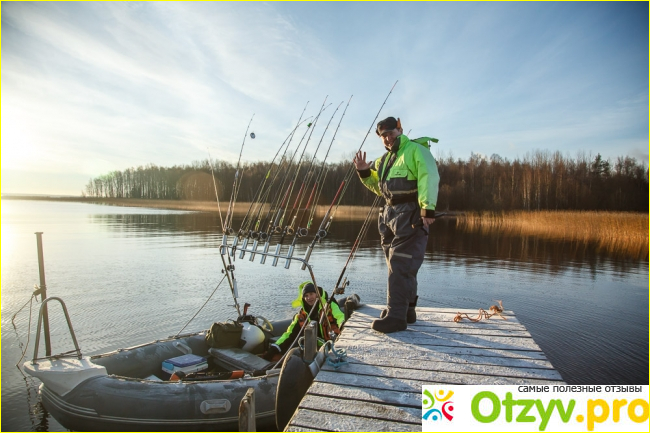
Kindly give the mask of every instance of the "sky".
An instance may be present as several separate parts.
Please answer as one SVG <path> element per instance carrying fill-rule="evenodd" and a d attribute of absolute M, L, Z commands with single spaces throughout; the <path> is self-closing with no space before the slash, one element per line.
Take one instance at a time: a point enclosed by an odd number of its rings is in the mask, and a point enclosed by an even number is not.
<path fill-rule="evenodd" d="M 117 170 L 153 164 L 160 166 L 184 165 L 210 157 L 236 164 L 243 144 L 242 162 L 270 161 L 307 107 L 303 118 L 317 115 L 325 100 L 328 105 L 316 125 L 306 152 L 322 158 L 331 144 L 328 161 L 348 160 L 362 145 L 369 158 L 380 157 L 384 148 L 374 132 L 375 117 L 399 116 L 405 132 L 412 137 L 428 136 L 440 139 L 432 151 L 437 158 L 467 159 L 473 154 L 521 160 L 538 151 L 560 152 L 568 157 L 601 155 L 611 160 L 627 155 L 648 166 L 648 2 L 539 2 L 281 2 L 1 2 L 1 193 L 80 195 L 90 179 Z M 249 120 L 256 138 L 244 140 Z M 383 109 L 379 109 L 397 81 Z"/>

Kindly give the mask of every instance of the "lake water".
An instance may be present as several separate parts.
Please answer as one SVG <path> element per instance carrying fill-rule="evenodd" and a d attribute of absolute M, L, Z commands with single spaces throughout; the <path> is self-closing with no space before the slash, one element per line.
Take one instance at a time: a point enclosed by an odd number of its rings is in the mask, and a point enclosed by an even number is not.
<path fill-rule="evenodd" d="M 213 322 L 236 317 L 232 297 L 222 274 L 219 252 L 218 218 L 215 214 L 57 202 L 2 200 L 2 431 L 65 431 L 38 403 L 37 381 L 27 377 L 15 366 L 25 349 L 25 359 L 32 358 L 38 304 L 32 304 L 31 333 L 29 337 L 30 296 L 39 279 L 35 232 L 43 232 L 45 271 L 48 294 L 65 300 L 83 355 L 92 355 L 173 335 L 186 326 L 185 332 L 205 329 Z M 456 229 L 454 219 L 440 219 L 434 224 L 425 261 L 419 273 L 420 306 L 485 309 L 501 298 L 505 309 L 513 310 L 568 384 L 648 384 L 648 262 L 615 259 L 573 243 L 464 233 Z M 245 259 L 235 261 L 241 303 L 252 303 L 251 312 L 274 320 L 293 316 L 289 303 L 297 296 L 297 286 L 309 276 L 295 264 L 289 270 Z M 386 271 L 374 224 L 347 274 L 351 283 L 346 293 L 358 293 L 364 303 L 384 304 Z M 336 219 L 330 235 L 316 248 L 311 260 L 318 284 L 331 292 L 362 222 Z M 52 302 L 50 312 L 53 354 L 73 349 L 61 309 Z M 187 323 L 215 290 L 213 297 L 191 323 Z M 300 245 L 296 256 L 302 257 L 306 246 Z M 41 357 L 45 350 L 41 339 Z"/>

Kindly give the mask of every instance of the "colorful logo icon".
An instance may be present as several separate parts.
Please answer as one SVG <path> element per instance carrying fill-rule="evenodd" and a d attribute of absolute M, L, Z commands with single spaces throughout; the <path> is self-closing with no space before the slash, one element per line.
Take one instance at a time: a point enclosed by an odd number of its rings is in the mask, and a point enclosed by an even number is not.
<path fill-rule="evenodd" d="M 451 412 L 453 412 L 453 403 L 450 399 L 454 393 L 453 391 L 449 391 L 445 394 L 445 390 L 439 390 L 433 393 L 429 389 L 424 389 L 423 394 L 422 405 L 425 412 L 422 418 L 426 421 L 438 421 L 443 419 L 443 417 L 450 421 L 454 418 Z M 436 406 L 436 402 L 440 402 L 439 409 Z"/>

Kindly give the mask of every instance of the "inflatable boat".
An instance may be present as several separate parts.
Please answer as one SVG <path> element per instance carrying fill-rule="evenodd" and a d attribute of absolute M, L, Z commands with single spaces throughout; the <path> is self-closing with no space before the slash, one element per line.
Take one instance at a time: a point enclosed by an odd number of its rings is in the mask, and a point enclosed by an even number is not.
<path fill-rule="evenodd" d="M 254 388 L 256 403 L 256 424 L 259 429 L 275 429 L 275 409 L 276 391 L 280 370 L 260 356 L 267 344 L 286 330 L 291 320 L 268 322 L 267 326 L 245 323 L 241 339 L 246 341 L 247 333 L 263 338 L 252 346 L 247 343 L 242 347 L 211 347 L 206 340 L 207 331 L 157 341 L 100 355 L 77 357 L 51 357 L 28 361 L 23 364 L 25 372 L 41 380 L 40 392 L 43 405 L 52 416 L 66 428 L 79 431 L 208 431 L 238 431 L 239 404 L 249 388 Z"/>

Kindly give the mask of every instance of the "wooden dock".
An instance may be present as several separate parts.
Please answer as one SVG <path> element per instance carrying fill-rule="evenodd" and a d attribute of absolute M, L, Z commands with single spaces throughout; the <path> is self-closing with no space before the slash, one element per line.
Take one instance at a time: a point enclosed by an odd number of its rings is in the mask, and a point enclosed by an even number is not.
<path fill-rule="evenodd" d="M 418 321 L 405 331 L 386 335 L 370 330 L 371 321 L 378 317 L 383 306 L 367 305 L 353 313 L 336 344 L 337 349 L 346 349 L 348 363 L 337 370 L 325 363 L 284 431 L 422 431 L 422 385 L 429 384 L 504 385 L 509 384 L 562 384 L 562 379 L 523 325 L 517 319 L 512 311 L 504 311 L 505 321 L 497 316 L 475 323 L 465 319 L 458 323 L 452 320 L 459 311 L 475 317 L 478 311 L 447 308 L 417 308 Z"/>

